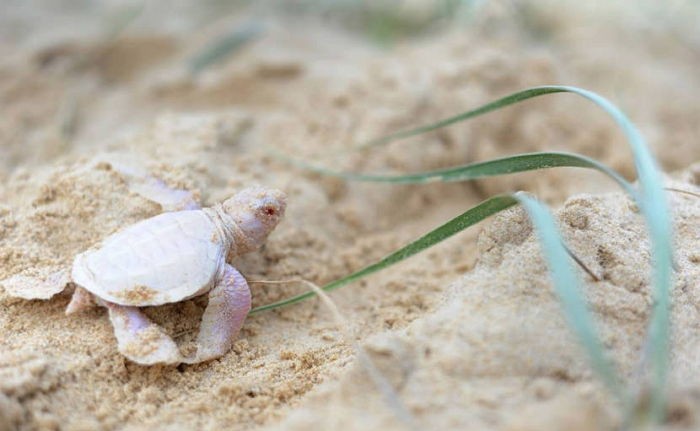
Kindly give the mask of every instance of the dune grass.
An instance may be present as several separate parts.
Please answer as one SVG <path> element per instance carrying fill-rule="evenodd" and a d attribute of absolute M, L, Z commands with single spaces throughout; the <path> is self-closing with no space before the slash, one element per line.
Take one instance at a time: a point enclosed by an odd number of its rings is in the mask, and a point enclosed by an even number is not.
<path fill-rule="evenodd" d="M 234 28 L 232 30 L 213 40 L 189 60 L 189 69 L 191 73 L 195 75 L 214 65 L 224 61 L 236 52 L 263 34 L 263 26 L 257 22 L 248 22 Z"/>
<path fill-rule="evenodd" d="M 377 262 L 322 287 L 326 292 L 335 289 L 393 265 L 424 250 L 494 214 L 518 204 L 525 208 L 536 230 L 564 313 L 570 326 L 587 354 L 591 367 L 620 403 L 627 416 L 627 423 L 635 422 L 632 416 L 640 416 L 648 424 L 660 423 L 664 417 L 670 344 L 670 290 L 672 273 L 671 224 L 660 172 L 641 134 L 623 112 L 606 99 L 590 91 L 570 86 L 541 86 L 517 92 L 477 108 L 434 123 L 400 131 L 356 146 L 355 149 L 365 149 L 439 129 L 532 98 L 555 93 L 572 93 L 584 98 L 601 108 L 612 118 L 621 130 L 631 148 L 637 172 L 639 186 L 634 186 L 612 169 L 597 161 L 581 155 L 569 153 L 528 153 L 441 170 L 404 175 L 380 175 L 334 171 L 275 153 L 286 161 L 306 170 L 351 181 L 363 181 L 416 184 L 438 181 L 464 181 L 484 177 L 557 167 L 572 167 L 596 169 L 613 179 L 636 201 L 644 216 L 651 241 L 652 257 L 652 290 L 654 303 L 645 344 L 650 351 L 641 353 L 649 356 L 651 380 L 650 385 L 650 401 L 646 412 L 635 412 L 635 404 L 640 401 L 632 399 L 630 391 L 607 356 L 596 328 L 596 323 L 588 308 L 579 278 L 574 269 L 554 219 L 544 205 L 520 192 L 492 197 L 435 229 Z M 253 313 L 285 306 L 307 299 L 316 293 L 311 291 L 284 300 L 256 308 Z"/>

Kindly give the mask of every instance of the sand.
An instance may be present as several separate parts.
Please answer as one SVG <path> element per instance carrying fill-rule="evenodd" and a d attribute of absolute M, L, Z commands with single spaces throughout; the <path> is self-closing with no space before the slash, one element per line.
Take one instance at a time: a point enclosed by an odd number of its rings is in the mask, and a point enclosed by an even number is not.
<path fill-rule="evenodd" d="M 15 8 L 2 19 L 15 25 L 0 32 L 0 180 L 0 280 L 15 274 L 47 275 L 111 233 L 162 210 L 131 191 L 116 166 L 141 168 L 172 186 L 192 190 L 207 206 L 252 183 L 282 188 L 290 196 L 287 216 L 262 249 L 234 262 L 249 281 L 303 278 L 321 285 L 368 264 L 496 192 L 527 189 L 556 208 L 569 246 L 603 279 L 587 283 L 587 293 L 619 370 L 633 382 L 649 309 L 648 250 L 643 222 L 633 205 L 599 174 L 569 169 L 451 185 L 397 186 L 347 183 L 303 172 L 275 160 L 266 150 L 273 147 L 331 167 L 369 172 L 416 172 L 525 151 L 566 149 L 599 158 L 633 179 L 633 163 L 621 135 L 604 115 L 571 95 L 552 96 L 381 149 L 337 155 L 346 146 L 410 125 L 445 117 L 531 85 L 560 83 L 584 86 L 611 97 L 639 124 L 667 172 L 669 185 L 698 192 L 700 156 L 698 110 L 698 45 L 653 27 L 640 38 L 635 14 L 605 21 L 590 11 L 569 18 L 570 26 L 560 25 L 561 9 L 533 8 L 530 22 L 500 3 L 484 8 L 471 24 L 382 50 L 349 31 L 306 17 L 267 17 L 265 34 L 226 61 L 194 77 L 186 71 L 187 60 L 219 32 L 248 18 L 243 14 L 206 26 L 159 19 L 183 12 L 154 5 L 115 38 L 94 29 L 85 12 L 62 11 L 73 18 L 53 27 L 40 25 L 53 10 Z M 562 317 L 530 226 L 521 210 L 513 209 L 400 265 L 332 293 L 331 297 L 348 323 L 350 332 L 394 390 L 413 422 L 402 423 L 329 311 L 318 299 L 249 317 L 232 351 L 221 359 L 193 366 L 141 367 L 120 356 L 104 309 L 66 317 L 67 292 L 48 301 L 25 301 L 0 292 L 0 430 L 293 429 L 417 429 L 570 430 L 614 429 L 620 422 L 619 410 L 594 378 Z M 672 193 L 676 232 L 677 279 L 674 300 L 674 361 L 668 429 L 696 429 L 699 402 L 698 263 L 700 199 Z M 191 347 L 206 298 L 145 310 L 186 348 Z M 302 284 L 252 284 L 254 307 L 303 291 Z"/>

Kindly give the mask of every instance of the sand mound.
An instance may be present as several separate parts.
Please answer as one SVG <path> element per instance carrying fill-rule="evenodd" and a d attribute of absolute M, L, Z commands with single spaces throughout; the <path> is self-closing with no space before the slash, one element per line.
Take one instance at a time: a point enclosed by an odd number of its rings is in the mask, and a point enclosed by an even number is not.
<path fill-rule="evenodd" d="M 583 354 L 565 323 L 531 227 L 523 210 L 515 209 L 498 216 L 479 237 L 479 260 L 474 269 L 452 284 L 444 304 L 401 330 L 373 336 L 365 344 L 378 366 L 391 380 L 401 400 L 415 415 L 417 430 L 425 427 L 441 429 L 572 430 L 616 429 L 619 423 L 614 404 L 592 377 Z M 601 278 L 599 283 L 589 279 L 586 290 L 591 305 L 601 324 L 603 340 L 616 359 L 620 369 L 630 382 L 642 383 L 636 367 L 650 309 L 649 250 L 642 218 L 626 196 L 617 193 L 605 195 L 579 195 L 568 199 L 558 214 L 562 231 L 571 249 Z M 697 197 L 673 194 L 671 203 L 675 217 L 678 272 L 674 298 L 674 361 L 669 428 L 696 428 L 700 422 L 696 411 L 700 401 L 696 389 L 700 383 L 696 371 L 700 345 L 697 338 L 698 316 L 698 261 L 700 201 Z M 405 429 L 361 366 L 356 363 L 338 382 L 324 385 L 308 402 L 273 429 Z M 670 183 L 675 187 L 696 190 L 696 184 Z"/>

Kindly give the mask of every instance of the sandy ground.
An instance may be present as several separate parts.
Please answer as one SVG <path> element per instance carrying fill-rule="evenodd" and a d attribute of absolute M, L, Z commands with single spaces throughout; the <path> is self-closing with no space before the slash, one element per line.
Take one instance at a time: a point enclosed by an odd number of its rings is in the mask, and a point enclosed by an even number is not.
<path fill-rule="evenodd" d="M 698 112 L 700 45 L 652 26 L 641 28 L 634 16 L 600 19 L 600 15 L 575 15 L 563 26 L 559 9 L 530 10 L 529 22 L 497 2 L 460 28 L 383 49 L 352 33 L 305 18 L 267 18 L 264 34 L 225 62 L 194 76 L 186 71 L 187 60 L 213 37 L 245 18 L 220 18 L 213 26 L 151 25 L 169 8 L 149 9 L 121 34 L 108 37 L 76 11 L 62 11 L 74 19 L 51 21 L 49 13 L 18 6 L 4 16 L 0 44 L 0 280 L 18 273 L 45 276 L 112 232 L 160 212 L 161 208 L 130 191 L 115 163 L 143 168 L 172 186 L 193 190 L 205 205 L 213 203 L 252 183 L 282 188 L 290 196 L 287 216 L 262 249 L 234 262 L 250 281 L 305 278 L 321 285 L 368 264 L 496 192 L 524 189 L 555 205 L 570 247 L 603 279 L 587 285 L 589 298 L 621 371 L 633 382 L 649 307 L 648 250 L 641 218 L 630 202 L 598 174 L 569 169 L 461 184 L 413 186 L 352 184 L 311 175 L 276 161 L 266 152 L 270 146 L 337 168 L 371 172 L 414 172 L 531 150 L 573 150 L 601 159 L 631 178 L 635 175 L 628 149 L 608 118 L 572 95 L 552 96 L 384 148 L 338 156 L 336 150 L 400 128 L 441 118 L 528 86 L 557 83 L 583 86 L 611 97 L 638 122 L 667 171 L 683 171 L 668 178 L 674 186 L 698 192 L 700 168 L 691 166 L 700 156 Z M 351 332 L 398 394 L 398 401 L 414 418 L 407 425 L 382 395 L 329 311 L 317 300 L 249 317 L 232 351 L 219 360 L 192 366 L 142 368 L 119 355 L 104 309 L 68 317 L 63 312 L 69 298 L 65 294 L 48 301 L 23 301 L 0 291 L 0 430 L 187 429 L 419 429 L 570 430 L 615 429 L 620 413 L 590 373 L 582 353 L 566 328 L 529 224 L 520 210 L 512 210 L 404 263 L 331 294 Z M 699 199 L 676 193 L 670 197 L 677 225 L 674 370 L 668 430 L 699 428 L 700 384 L 697 375 L 700 340 Z M 199 298 L 146 311 L 184 346 L 192 343 L 206 299 Z M 258 306 L 300 292 L 304 286 L 253 284 L 253 303 Z"/>

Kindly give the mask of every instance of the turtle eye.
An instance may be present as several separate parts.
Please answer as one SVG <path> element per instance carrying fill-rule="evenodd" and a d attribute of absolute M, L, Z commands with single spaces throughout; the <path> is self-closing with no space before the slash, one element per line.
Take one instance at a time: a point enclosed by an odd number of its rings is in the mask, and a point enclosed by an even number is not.
<path fill-rule="evenodd" d="M 272 217 L 276 215 L 278 212 L 278 207 L 275 203 L 271 202 L 267 202 L 265 203 L 259 207 L 259 213 L 268 217 Z"/>

